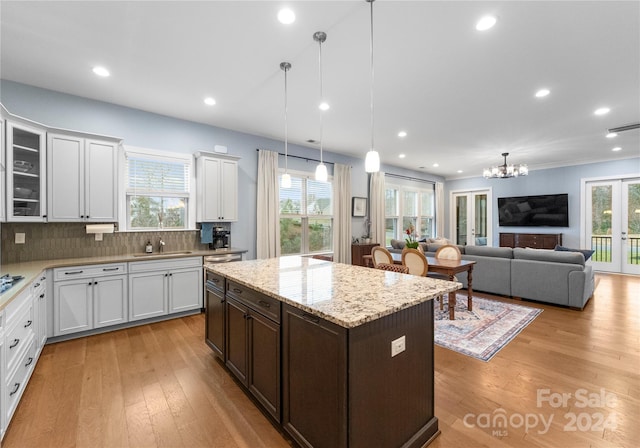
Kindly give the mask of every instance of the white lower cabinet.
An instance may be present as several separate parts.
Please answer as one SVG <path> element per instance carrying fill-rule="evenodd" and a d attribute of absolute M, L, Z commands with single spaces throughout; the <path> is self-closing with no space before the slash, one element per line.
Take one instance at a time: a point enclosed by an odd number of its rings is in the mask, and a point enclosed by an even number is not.
<path fill-rule="evenodd" d="M 35 331 L 36 341 L 35 348 L 38 355 L 39 355 L 47 340 L 47 303 L 46 274 L 44 273 L 37 277 L 39 278 L 31 285 L 34 304 L 34 309 L 36 325 Z"/>
<path fill-rule="evenodd" d="M 149 272 L 129 274 L 130 308 L 129 320 L 137 320 L 164 315 L 168 313 L 166 282 L 167 272 Z"/>
<path fill-rule="evenodd" d="M 40 316 L 36 311 L 37 303 L 33 295 L 34 287 L 32 283 L 8 304 L 0 316 L 0 408 L 1 412 L 0 421 L 0 433 L 3 437 L 34 369 L 39 355 L 37 348 L 37 338 Z"/>
<path fill-rule="evenodd" d="M 133 321 L 201 308 L 203 303 L 202 292 L 203 285 L 202 278 L 202 257 L 188 257 L 178 259 L 145 261 L 129 263 L 129 320 Z"/>
<path fill-rule="evenodd" d="M 54 269 L 54 337 L 128 322 L 127 308 L 128 304 L 126 264 L 117 264 L 82 266 Z"/>

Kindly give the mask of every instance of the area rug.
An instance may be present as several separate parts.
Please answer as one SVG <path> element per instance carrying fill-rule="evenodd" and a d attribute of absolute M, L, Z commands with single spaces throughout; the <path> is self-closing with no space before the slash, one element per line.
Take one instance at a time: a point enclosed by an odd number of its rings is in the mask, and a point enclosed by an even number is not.
<path fill-rule="evenodd" d="M 435 344 L 481 360 L 487 362 L 499 351 L 518 335 L 522 330 L 538 316 L 543 310 L 521 305 L 474 297 L 472 304 L 473 311 L 467 311 L 467 296 L 459 293 L 456 300 L 455 320 L 449 320 L 449 314 L 447 308 L 447 300 L 445 296 L 444 310 L 440 311 L 439 302 L 434 302 L 435 334 Z"/>

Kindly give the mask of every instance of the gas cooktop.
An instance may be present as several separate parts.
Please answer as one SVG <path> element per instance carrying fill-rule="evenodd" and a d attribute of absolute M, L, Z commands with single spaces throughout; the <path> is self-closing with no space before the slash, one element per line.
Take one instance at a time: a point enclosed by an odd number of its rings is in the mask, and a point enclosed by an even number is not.
<path fill-rule="evenodd" d="M 0 294 L 5 292 L 11 288 L 17 283 L 25 277 L 21 276 L 12 276 L 8 274 L 5 275 L 1 277 L 0 278 Z"/>

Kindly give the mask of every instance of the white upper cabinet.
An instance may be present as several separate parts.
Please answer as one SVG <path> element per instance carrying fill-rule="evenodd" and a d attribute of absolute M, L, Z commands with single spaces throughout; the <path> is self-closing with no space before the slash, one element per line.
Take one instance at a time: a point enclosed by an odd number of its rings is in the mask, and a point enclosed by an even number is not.
<path fill-rule="evenodd" d="M 6 165 L 7 207 L 6 214 L 7 221 L 40 222 L 46 221 L 46 131 L 42 128 L 7 121 L 6 130 Z"/>
<path fill-rule="evenodd" d="M 0 117 L 0 222 L 5 222 L 5 184 L 6 166 L 5 135 L 5 124 L 4 119 Z"/>
<path fill-rule="evenodd" d="M 53 222 L 59 221 L 64 222 L 101 222 L 117 220 L 117 179 L 118 143 L 116 139 L 110 141 L 85 138 L 72 134 L 48 133 L 48 161 L 47 165 L 48 191 L 48 221 Z"/>
<path fill-rule="evenodd" d="M 197 222 L 210 222 L 237 221 L 238 217 L 238 157 L 199 152 L 196 156 L 197 204 Z"/>

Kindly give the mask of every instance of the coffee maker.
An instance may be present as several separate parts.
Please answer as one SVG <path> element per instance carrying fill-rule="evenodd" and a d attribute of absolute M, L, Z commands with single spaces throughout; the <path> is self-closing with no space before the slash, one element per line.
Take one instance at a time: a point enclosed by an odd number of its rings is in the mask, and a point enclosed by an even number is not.
<path fill-rule="evenodd" d="M 222 227 L 213 227 L 213 241 L 210 245 L 210 249 L 215 249 L 230 248 L 230 231 Z"/>

